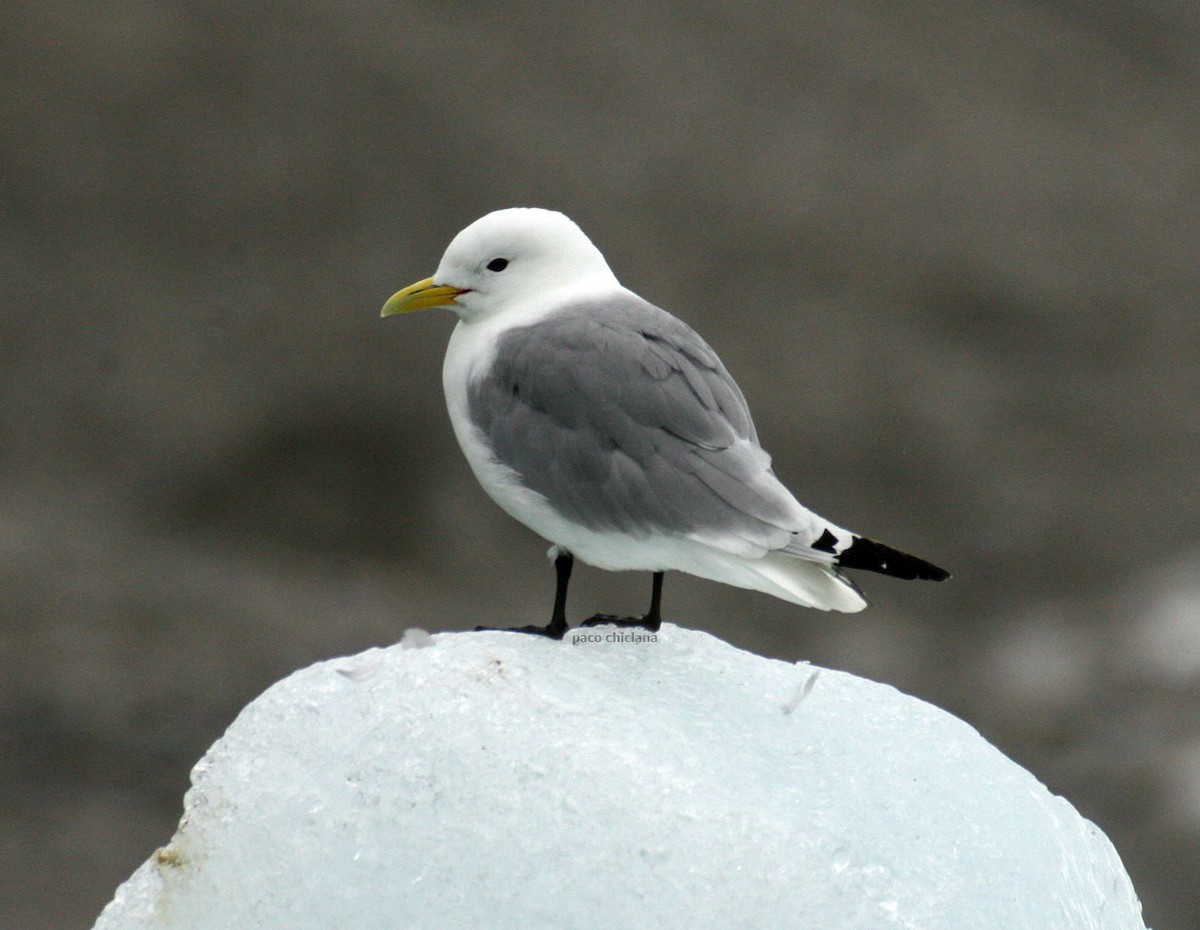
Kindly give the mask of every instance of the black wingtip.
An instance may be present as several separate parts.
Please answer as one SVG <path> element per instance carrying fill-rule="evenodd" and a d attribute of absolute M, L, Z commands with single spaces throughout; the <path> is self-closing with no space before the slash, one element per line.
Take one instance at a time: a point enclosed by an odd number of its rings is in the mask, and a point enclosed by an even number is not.
<path fill-rule="evenodd" d="M 865 570 L 908 580 L 920 580 L 944 581 L 952 576 L 949 572 L 924 560 L 863 537 L 854 537 L 852 544 L 836 556 L 835 562 L 839 567 Z"/>

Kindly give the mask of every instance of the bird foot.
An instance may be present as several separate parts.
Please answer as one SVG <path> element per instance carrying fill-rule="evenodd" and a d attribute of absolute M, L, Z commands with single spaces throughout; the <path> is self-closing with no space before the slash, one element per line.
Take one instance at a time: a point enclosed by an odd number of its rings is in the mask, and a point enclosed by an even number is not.
<path fill-rule="evenodd" d="M 661 625 L 661 618 L 656 616 L 632 617 L 619 617 L 614 615 L 598 614 L 580 623 L 580 627 L 590 627 L 610 625 L 625 628 L 643 628 L 651 632 L 657 632 Z"/>
<path fill-rule="evenodd" d="M 565 624 L 550 623 L 545 626 L 529 625 L 513 628 L 498 628 L 482 626 L 475 627 L 475 631 L 515 632 L 543 636 L 555 640 L 562 640 L 568 628 Z"/>

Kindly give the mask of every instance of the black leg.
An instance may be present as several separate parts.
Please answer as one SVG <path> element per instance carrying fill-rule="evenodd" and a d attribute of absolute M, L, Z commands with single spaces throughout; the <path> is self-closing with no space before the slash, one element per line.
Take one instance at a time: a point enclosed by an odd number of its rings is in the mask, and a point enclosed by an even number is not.
<path fill-rule="evenodd" d="M 641 618 L 627 617 L 620 617 L 612 615 L 598 614 L 583 622 L 582 626 L 589 627 L 607 625 L 613 625 L 621 627 L 641 627 L 653 632 L 659 631 L 661 623 L 661 615 L 660 611 L 664 573 L 656 571 L 653 575 L 651 604 L 649 611 Z"/>
<path fill-rule="evenodd" d="M 651 607 L 647 613 L 642 619 L 642 625 L 652 632 L 659 630 L 661 623 L 660 609 L 664 576 L 664 572 L 657 572 L 653 574 Z"/>
<path fill-rule="evenodd" d="M 546 629 L 546 634 L 557 639 L 562 639 L 568 628 L 565 609 L 569 581 L 573 567 L 573 557 L 571 553 L 561 549 L 555 559 L 556 583 L 556 591 L 554 605 L 551 620 Z"/>
<path fill-rule="evenodd" d="M 569 581 L 573 566 L 573 555 L 564 549 L 560 549 L 554 563 L 556 572 L 556 591 L 553 612 L 550 622 L 545 626 L 529 625 L 516 628 L 502 628 L 476 627 L 476 631 L 496 631 L 519 632 L 545 636 L 560 641 L 568 630 L 565 608 Z"/>

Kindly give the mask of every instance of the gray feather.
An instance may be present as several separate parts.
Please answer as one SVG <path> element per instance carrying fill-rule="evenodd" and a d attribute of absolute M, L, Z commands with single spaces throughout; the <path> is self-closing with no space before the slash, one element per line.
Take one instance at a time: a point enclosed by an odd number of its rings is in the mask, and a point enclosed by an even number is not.
<path fill-rule="evenodd" d="M 795 526 L 796 508 L 788 493 L 769 471 L 769 459 L 760 448 L 744 397 L 712 349 L 687 325 L 630 293 L 615 298 L 571 304 L 535 325 L 510 329 L 499 336 L 491 369 L 475 375 L 468 389 L 469 415 L 498 458 L 565 517 L 591 529 L 617 531 L 643 539 L 652 534 L 725 533 L 767 550 L 791 543 L 795 531 L 811 532 L 811 526 Z"/>

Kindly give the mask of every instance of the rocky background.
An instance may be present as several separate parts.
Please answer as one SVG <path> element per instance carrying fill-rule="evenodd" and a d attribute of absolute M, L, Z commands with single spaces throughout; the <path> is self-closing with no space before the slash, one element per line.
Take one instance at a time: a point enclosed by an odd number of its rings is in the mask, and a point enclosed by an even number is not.
<path fill-rule="evenodd" d="M 1200 207 L 1200 7 L 1184 2 L 923 2 L 507 4 L 503 3 L 53 1 L 0 7 L 0 926 L 30 929 L 88 927 L 119 883 L 174 831 L 191 766 L 246 702 L 278 678 L 315 660 L 395 641 L 408 626 L 441 631 L 545 619 L 554 587 L 544 543 L 503 515 L 478 489 L 455 445 L 440 399 L 440 361 L 452 320 L 435 312 L 381 322 L 377 310 L 395 289 L 431 273 L 451 236 L 483 212 L 520 203 L 561 208 L 582 224 L 627 285 L 695 324 L 742 383 L 779 474 L 819 513 L 953 569 L 945 586 L 862 577 L 875 607 L 855 617 L 822 614 L 679 575 L 667 578 L 667 617 L 767 655 L 826 664 L 888 682 L 957 713 L 1101 826 L 1119 848 L 1156 930 L 1200 926 Z M 573 615 L 643 609 L 650 579 L 578 570 Z"/>

